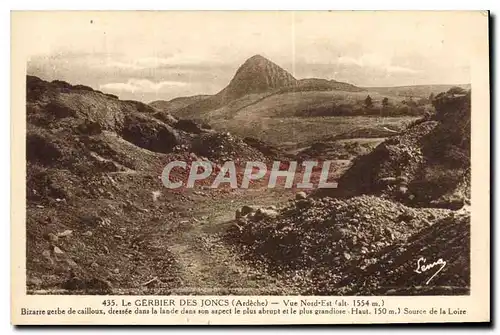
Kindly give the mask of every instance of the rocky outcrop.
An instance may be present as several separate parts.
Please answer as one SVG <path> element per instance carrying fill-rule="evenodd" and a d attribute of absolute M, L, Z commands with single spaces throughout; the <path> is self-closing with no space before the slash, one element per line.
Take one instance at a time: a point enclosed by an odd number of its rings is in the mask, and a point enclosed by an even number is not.
<path fill-rule="evenodd" d="M 123 128 L 120 133 L 121 133 L 124 139 L 138 146 L 155 152 L 166 153 L 171 152 L 174 147 L 180 143 L 180 138 L 178 132 L 171 127 L 162 122 L 147 116 L 139 114 L 130 114 L 125 117 Z"/>
<path fill-rule="evenodd" d="M 232 101 L 249 94 L 254 94 L 266 92 L 271 92 L 286 88 L 295 86 L 298 82 L 290 73 L 271 61 L 260 55 L 255 55 L 248 59 L 239 67 L 231 81 L 225 88 L 215 95 L 202 99 L 184 107 L 175 110 L 175 115 L 185 118 L 191 118 L 198 117 L 204 113 L 218 108 Z"/>
<path fill-rule="evenodd" d="M 222 163 L 226 161 L 234 161 L 237 165 L 240 161 L 245 164 L 249 161 L 266 161 L 266 157 L 263 153 L 248 145 L 241 139 L 228 133 L 208 132 L 210 133 L 203 133 L 192 141 L 192 151 L 198 155 L 205 157 L 212 161 Z"/>
<path fill-rule="evenodd" d="M 296 85 L 297 81 L 292 75 L 282 68 L 264 57 L 260 55 L 255 55 L 244 62 L 237 71 L 235 75 L 226 88 L 218 94 L 225 102 L 233 100 L 247 94 L 259 93 Z"/>
<path fill-rule="evenodd" d="M 346 196 L 365 194 L 385 195 L 412 206 L 423 206 L 444 207 L 454 209 L 460 208 L 469 201 L 470 191 L 470 91 L 459 94 L 451 92 L 439 94 L 434 100 L 436 114 L 429 119 L 423 119 L 411 126 L 399 135 L 392 137 L 381 144 L 368 154 L 357 158 L 350 169 L 340 178 L 337 193 Z M 328 191 L 321 194 L 329 195 Z M 393 183 L 387 182 L 394 179 Z"/>

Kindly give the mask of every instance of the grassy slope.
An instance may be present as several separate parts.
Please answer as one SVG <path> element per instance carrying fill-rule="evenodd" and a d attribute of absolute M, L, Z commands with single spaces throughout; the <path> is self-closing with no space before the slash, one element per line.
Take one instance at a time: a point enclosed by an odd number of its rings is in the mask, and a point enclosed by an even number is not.
<path fill-rule="evenodd" d="M 406 116 L 398 117 L 380 117 L 360 116 L 344 117 L 325 117 L 303 118 L 294 117 L 284 118 L 260 118 L 245 122 L 235 119 L 227 121 L 223 120 L 213 123 L 212 126 L 216 129 L 224 131 L 230 131 L 241 136 L 247 136 L 259 138 L 274 145 L 293 148 L 297 145 L 307 145 L 313 142 L 324 138 L 347 133 L 362 128 L 373 128 L 390 127 L 399 128 L 416 119 L 417 117 Z"/>
<path fill-rule="evenodd" d="M 203 112 L 196 114 L 174 113 L 177 117 L 197 118 L 210 123 L 212 127 L 218 130 L 231 132 L 241 136 L 249 136 L 258 138 L 276 145 L 281 145 L 303 143 L 307 144 L 327 136 L 339 135 L 362 128 L 379 128 L 386 125 L 398 128 L 416 118 L 411 116 L 391 117 L 354 116 L 350 117 L 295 117 L 296 113 L 306 109 L 311 109 L 331 106 L 333 104 L 346 104 L 358 108 L 362 106 L 365 98 L 369 94 L 372 98 L 375 106 L 379 105 L 384 96 L 374 92 L 319 91 L 311 91 L 309 92 L 301 92 L 249 94 L 215 110 Z M 399 103 L 403 98 L 390 96 L 390 102 Z"/>
<path fill-rule="evenodd" d="M 373 100 L 374 105 L 379 105 L 384 97 L 388 97 L 392 103 L 400 103 L 403 99 L 397 96 L 383 95 L 375 91 L 359 92 L 335 91 L 322 91 L 288 92 L 284 93 L 270 92 L 246 95 L 214 110 L 208 110 L 200 109 L 196 111 L 192 110 L 177 110 L 172 113 L 178 117 L 211 120 L 238 118 L 244 120 L 248 118 L 273 117 L 290 117 L 303 110 L 331 106 L 333 103 L 337 105 L 343 104 L 357 108 L 362 106 L 367 95 L 370 95 Z"/>
<path fill-rule="evenodd" d="M 159 100 L 149 103 L 149 105 L 160 110 L 171 112 L 178 110 L 196 102 L 199 102 L 211 96 L 209 95 L 194 95 L 196 96 L 183 97 L 175 98 L 171 100 L 167 101 L 163 100 Z"/>

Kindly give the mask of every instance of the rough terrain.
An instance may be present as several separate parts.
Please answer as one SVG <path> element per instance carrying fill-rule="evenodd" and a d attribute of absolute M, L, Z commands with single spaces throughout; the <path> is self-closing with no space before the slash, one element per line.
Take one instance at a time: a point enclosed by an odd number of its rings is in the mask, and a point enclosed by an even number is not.
<path fill-rule="evenodd" d="M 136 101 L 126 101 L 85 86 L 58 81 L 48 82 L 28 75 L 27 82 L 26 251 L 27 289 L 31 293 L 122 294 L 469 294 L 469 183 L 470 131 L 470 92 L 455 89 L 436 96 L 433 102 L 435 112 L 408 125 L 374 117 L 378 126 L 326 133 L 312 142 L 305 140 L 288 147 L 263 140 L 215 130 L 209 125 L 175 117 L 168 112 Z M 226 161 L 235 161 L 239 183 L 246 161 L 262 161 L 269 167 L 274 160 L 281 160 L 285 169 L 289 160 L 334 160 L 330 178 L 339 181 L 339 187 L 325 192 L 284 188 L 282 181 L 273 189 L 266 187 L 267 176 L 247 189 L 210 188 L 214 176 L 196 184 L 194 189 L 168 189 L 162 185 L 161 175 L 166 163 L 174 161 L 205 161 L 217 172 Z M 279 89 L 295 95 L 304 91 L 339 90 L 359 94 L 356 89 L 341 83 L 317 81 L 299 83 L 276 65 L 258 57 L 236 74 L 228 92 L 210 108 L 221 108 L 251 96 L 268 95 Z M 414 274 L 421 256 L 432 262 L 441 258 L 447 262 L 441 273 L 428 285 L 429 276 Z M 193 108 L 207 100 L 199 96 L 174 102 L 178 108 Z M 171 181 L 186 181 L 189 172 L 182 169 L 172 170 Z M 314 169 L 312 179 L 317 182 L 319 171 Z M 295 181 L 301 180 L 304 171 L 300 169 Z M 286 129 L 300 131 L 288 123 Z M 252 73 L 263 71 L 254 79 Z M 297 124 L 308 124 L 306 118 Z"/>

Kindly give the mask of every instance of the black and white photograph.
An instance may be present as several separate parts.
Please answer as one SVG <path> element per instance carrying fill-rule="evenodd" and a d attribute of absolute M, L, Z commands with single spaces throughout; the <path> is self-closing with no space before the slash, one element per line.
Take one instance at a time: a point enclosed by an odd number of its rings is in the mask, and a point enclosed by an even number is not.
<path fill-rule="evenodd" d="M 203 304 L 217 304 L 217 296 L 299 296 L 310 297 L 471 296 L 471 219 L 473 166 L 471 115 L 488 118 L 489 110 L 475 110 L 471 101 L 475 94 L 471 26 L 459 23 L 470 16 L 488 18 L 488 12 L 340 12 L 330 11 L 194 12 L 104 12 L 42 12 L 30 17 L 31 32 L 28 55 L 25 63 L 25 162 L 25 206 L 25 247 L 21 242 L 14 248 L 25 248 L 25 291 L 28 296 L 46 296 L 50 300 L 65 296 L 216 296 Z M 347 314 L 365 313 L 355 305 L 350 305 Z M 367 305 L 382 307 L 385 300 Z M 490 162 L 477 160 L 475 164 L 487 166 Z"/>

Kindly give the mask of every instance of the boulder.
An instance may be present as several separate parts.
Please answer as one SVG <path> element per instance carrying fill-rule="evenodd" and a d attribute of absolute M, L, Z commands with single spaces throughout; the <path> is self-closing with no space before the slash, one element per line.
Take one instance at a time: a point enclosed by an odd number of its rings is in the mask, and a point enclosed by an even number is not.
<path fill-rule="evenodd" d="M 72 235 L 73 231 L 71 230 L 66 230 L 62 232 L 57 234 L 57 237 L 66 237 Z"/>
<path fill-rule="evenodd" d="M 245 216 L 256 211 L 257 209 L 259 209 L 254 206 L 245 205 L 240 209 L 241 215 L 241 216 Z"/>
<path fill-rule="evenodd" d="M 54 254 L 64 254 L 64 253 L 59 247 L 55 246 L 53 249 Z"/>
<path fill-rule="evenodd" d="M 276 210 L 261 208 L 259 208 L 255 213 L 254 218 L 258 220 L 261 219 L 272 219 L 276 218 L 279 214 Z"/>
<path fill-rule="evenodd" d="M 297 200 L 304 199 L 308 196 L 307 195 L 305 192 L 301 191 L 301 192 L 296 193 L 295 198 Z"/>
<path fill-rule="evenodd" d="M 47 235 L 47 239 L 51 242 L 54 243 L 58 242 L 58 236 L 56 236 L 56 235 L 52 233 L 48 233 Z"/>

